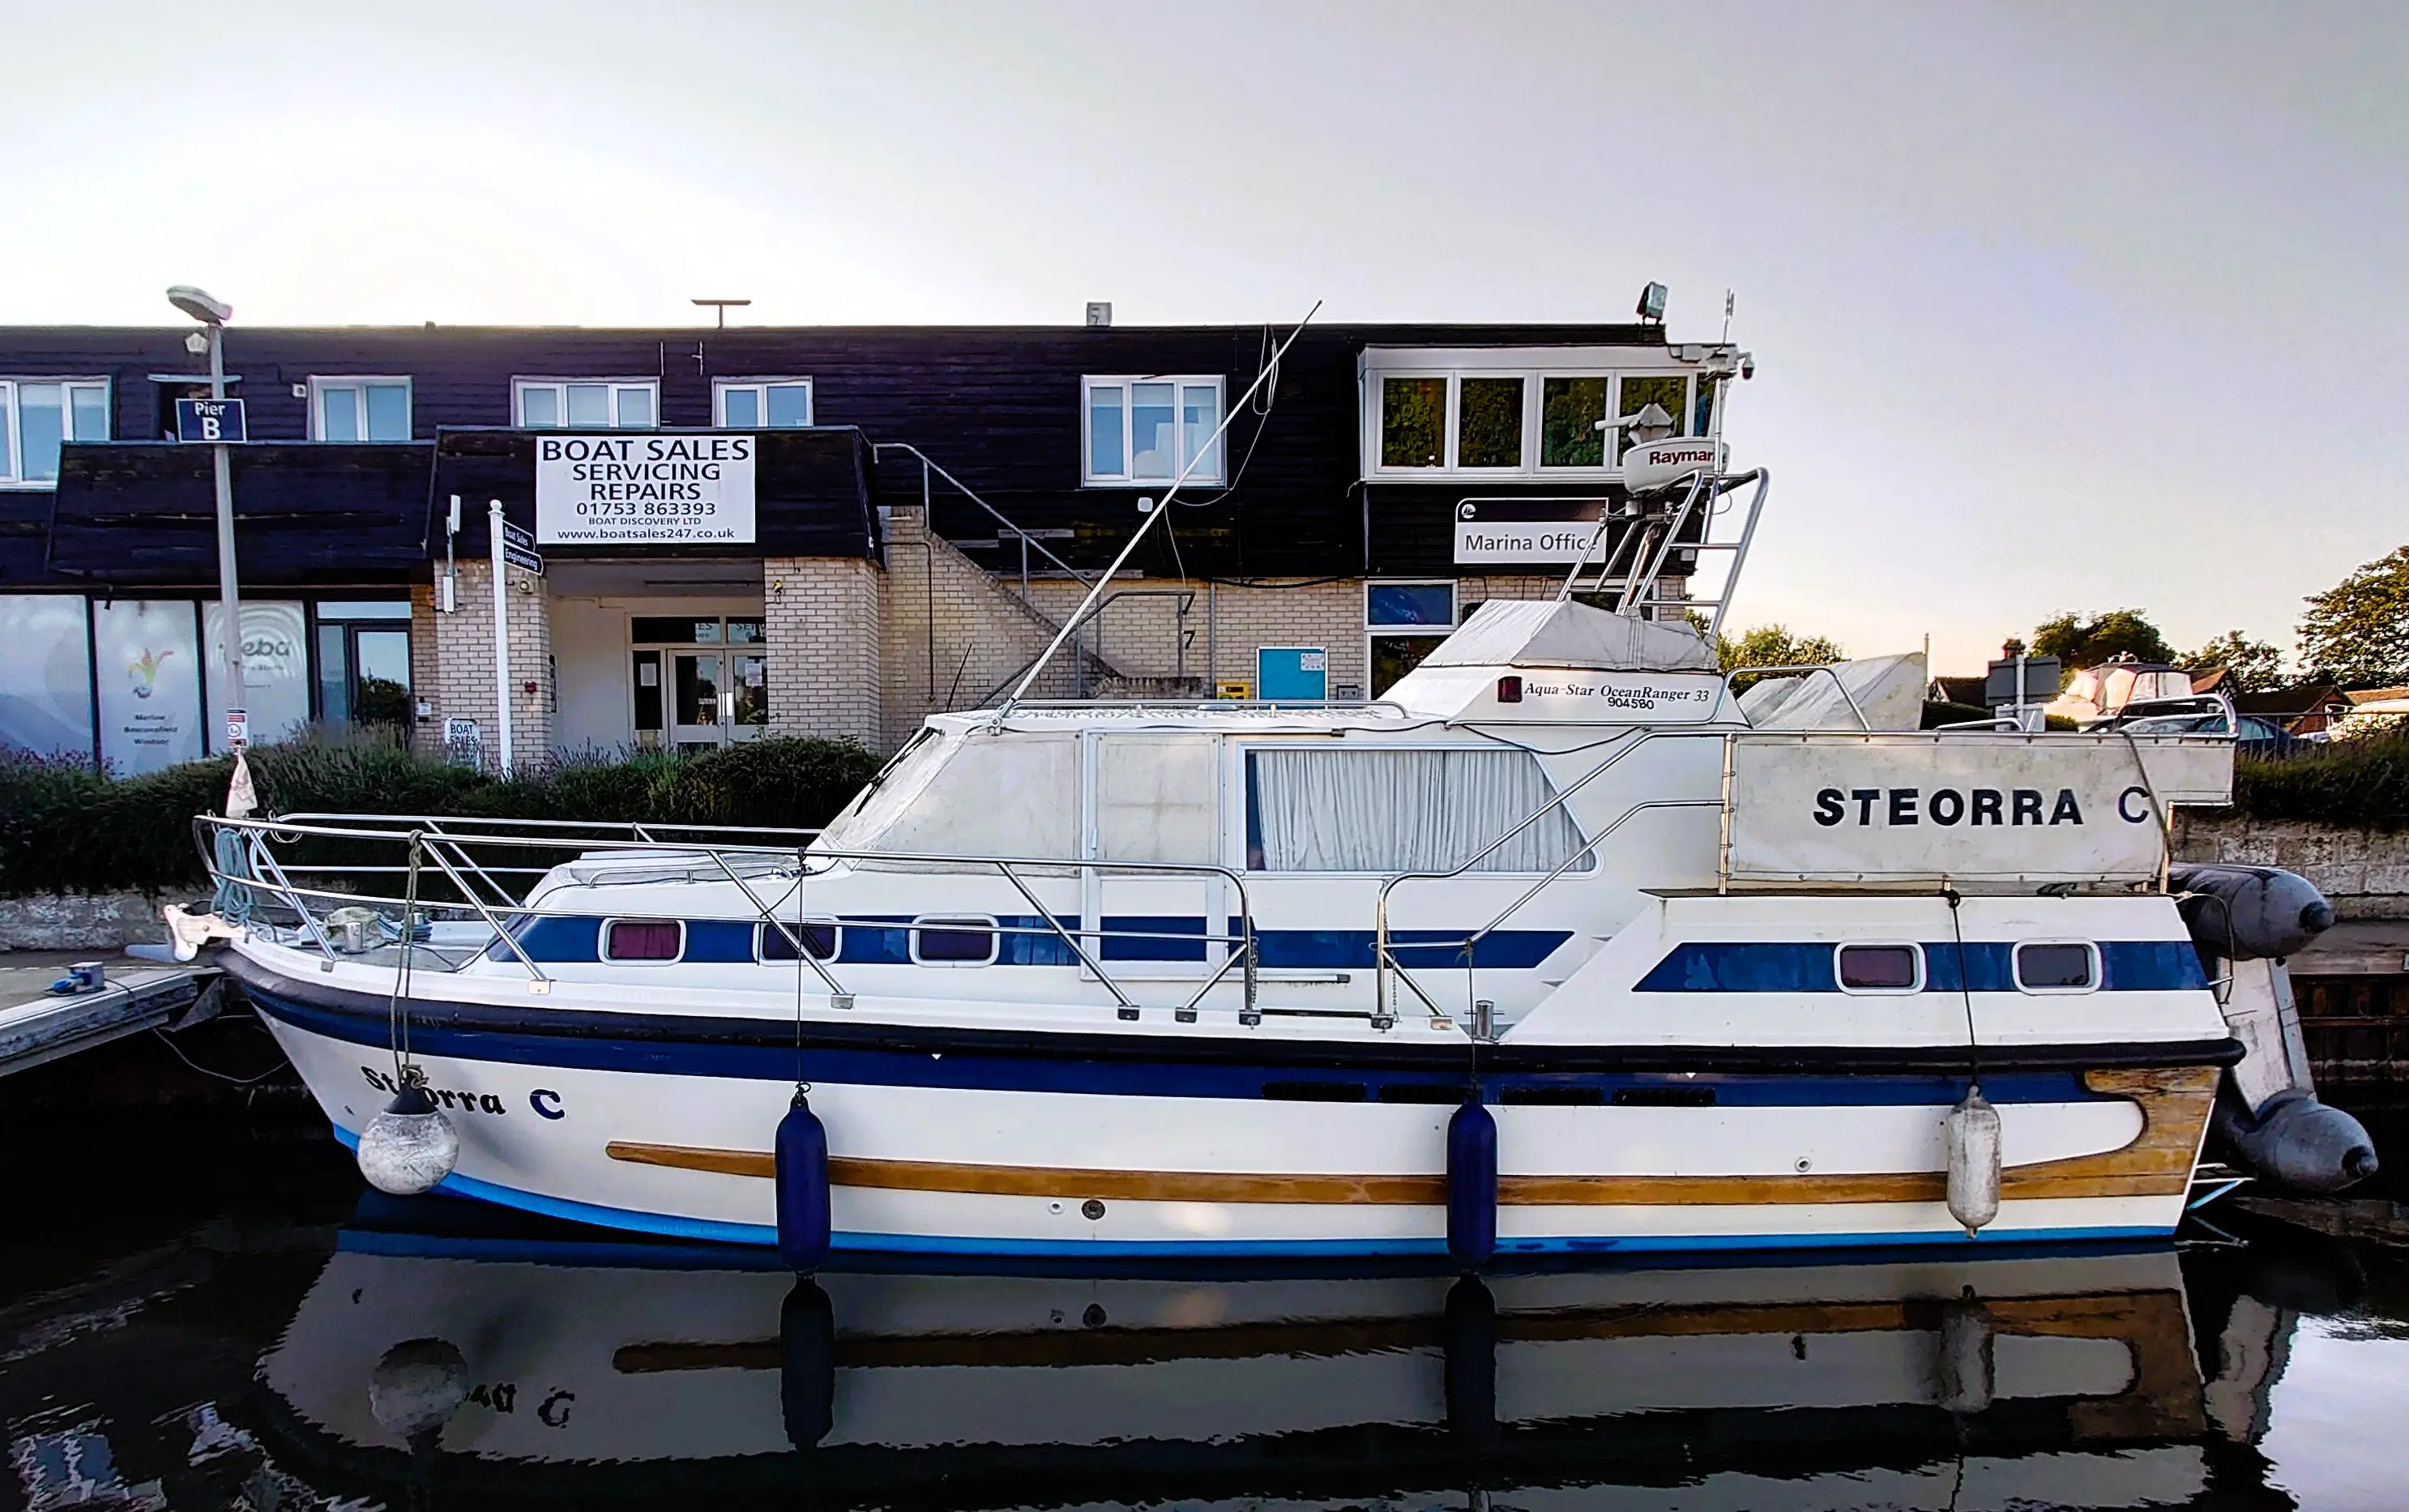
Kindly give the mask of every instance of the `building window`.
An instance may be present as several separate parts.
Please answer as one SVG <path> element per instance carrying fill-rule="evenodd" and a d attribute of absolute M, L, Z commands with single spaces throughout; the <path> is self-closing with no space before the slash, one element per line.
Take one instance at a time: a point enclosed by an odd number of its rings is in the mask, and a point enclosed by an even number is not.
<path fill-rule="evenodd" d="M 313 377 L 309 381 L 314 439 L 338 442 L 406 441 L 411 439 L 411 381 L 405 377 Z"/>
<path fill-rule="evenodd" d="M 1369 583 L 1364 589 L 1369 696 L 1377 698 L 1421 663 L 1451 631 L 1457 622 L 1455 585 L 1450 580 L 1416 583 Z"/>
<path fill-rule="evenodd" d="M 514 404 L 518 426 L 530 429 L 585 428 L 652 428 L 657 424 L 657 380 L 602 380 L 584 381 L 515 379 Z"/>
<path fill-rule="evenodd" d="M 1366 368 L 1365 476 L 1479 474 L 1538 478 L 1568 473 L 1611 474 L 1633 441 L 1627 431 L 1609 455 L 1605 423 L 1637 412 L 1652 402 L 1662 407 L 1674 434 L 1706 435 L 1712 425 L 1713 383 L 1689 369 L 1625 372 L 1534 368 L 1519 371 L 1465 366 L 1441 370 Z M 1469 353 L 1414 353 L 1471 362 Z"/>
<path fill-rule="evenodd" d="M 319 600 L 314 607 L 319 716 L 329 721 L 407 727 L 413 722 L 408 600 Z"/>
<path fill-rule="evenodd" d="M 1090 485 L 1170 484 L 1184 475 L 1188 482 L 1213 485 L 1223 483 L 1222 448 L 1216 435 L 1221 422 L 1222 379 L 1214 375 L 1157 375 L 1139 377 L 1089 377 L 1083 380 L 1083 482 Z"/>
<path fill-rule="evenodd" d="M 62 445 L 67 441 L 97 441 L 109 439 L 109 387 L 106 381 L 50 381 L 0 379 L 0 485 L 53 485 L 57 480 Z"/>
<path fill-rule="evenodd" d="M 743 379 L 714 381 L 714 423 L 721 427 L 738 429 L 808 427 L 813 425 L 812 383 L 808 379 Z"/>

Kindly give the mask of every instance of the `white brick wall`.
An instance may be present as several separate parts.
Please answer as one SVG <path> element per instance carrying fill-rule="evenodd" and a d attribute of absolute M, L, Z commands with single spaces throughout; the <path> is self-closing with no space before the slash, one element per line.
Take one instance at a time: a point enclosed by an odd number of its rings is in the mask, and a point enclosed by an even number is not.
<path fill-rule="evenodd" d="M 906 741 L 929 713 L 976 707 L 1003 695 L 1056 635 L 1059 622 L 1050 623 L 1019 599 L 1016 585 L 1007 586 L 940 537 L 929 534 L 918 508 L 897 508 L 888 521 L 884 626 L 884 735 L 889 750 Z M 1031 692 L 1034 698 L 1061 698 L 1074 696 L 1079 677 L 1068 646 Z M 1074 592 L 1059 614 L 1068 616 L 1084 590 L 1071 583 Z M 1088 660 L 1090 678 L 1108 670 Z"/>
<path fill-rule="evenodd" d="M 443 722 L 448 718 L 473 718 L 480 727 L 489 770 L 498 765 L 499 734 L 494 676 L 492 568 L 488 560 L 462 560 L 458 565 L 457 612 L 434 613 L 431 587 L 412 590 L 411 642 L 413 695 L 430 706 L 430 717 L 416 727 L 416 745 L 425 753 L 438 756 L 443 753 Z M 548 596 L 542 578 L 509 570 L 506 598 L 507 632 L 510 655 L 513 759 L 520 764 L 549 759 L 554 744 L 555 688 Z"/>
<path fill-rule="evenodd" d="M 765 629 L 771 734 L 854 739 L 875 750 L 882 747 L 882 610 L 887 595 L 875 565 L 861 559 L 776 557 L 763 562 Z"/>

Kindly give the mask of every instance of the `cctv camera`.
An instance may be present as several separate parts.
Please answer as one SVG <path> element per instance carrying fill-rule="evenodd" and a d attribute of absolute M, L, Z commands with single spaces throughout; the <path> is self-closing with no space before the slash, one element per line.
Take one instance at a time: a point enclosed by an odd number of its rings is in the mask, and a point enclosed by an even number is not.
<path fill-rule="evenodd" d="M 1754 363 L 1753 353 L 1741 353 L 1739 359 L 1739 375 L 1744 381 L 1753 379 L 1754 371 Z"/>

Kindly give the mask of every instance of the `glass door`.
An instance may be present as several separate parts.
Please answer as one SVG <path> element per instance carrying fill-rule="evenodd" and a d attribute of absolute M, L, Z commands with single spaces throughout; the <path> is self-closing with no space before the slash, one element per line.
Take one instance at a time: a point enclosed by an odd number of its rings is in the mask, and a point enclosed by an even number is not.
<path fill-rule="evenodd" d="M 760 738 L 770 722 L 764 623 L 758 616 L 632 616 L 630 622 L 632 716 L 639 749 L 707 749 Z"/>
<path fill-rule="evenodd" d="M 728 742 L 728 712 L 722 706 L 728 696 L 722 653 L 716 651 L 671 653 L 671 742 L 680 749 L 714 747 Z"/>

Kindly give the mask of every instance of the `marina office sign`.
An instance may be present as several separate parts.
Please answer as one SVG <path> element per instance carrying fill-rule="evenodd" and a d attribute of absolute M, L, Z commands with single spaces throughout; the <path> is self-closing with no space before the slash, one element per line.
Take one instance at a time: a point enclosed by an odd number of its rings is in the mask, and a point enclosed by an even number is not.
<path fill-rule="evenodd" d="M 536 443 L 536 540 L 540 545 L 743 544 L 756 541 L 756 464 L 759 439 L 751 435 L 539 435 Z"/>
<path fill-rule="evenodd" d="M 1595 499 L 1465 499 L 1455 508 L 1452 561 L 1458 565 L 1567 565 L 1580 559 L 1597 535 L 1602 502 Z"/>

